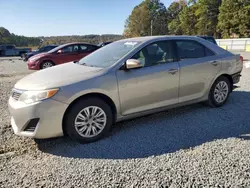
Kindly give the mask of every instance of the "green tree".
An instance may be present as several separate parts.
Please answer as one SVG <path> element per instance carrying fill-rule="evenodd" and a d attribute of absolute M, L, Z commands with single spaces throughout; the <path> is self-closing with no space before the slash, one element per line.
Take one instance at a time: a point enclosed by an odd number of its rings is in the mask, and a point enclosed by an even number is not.
<path fill-rule="evenodd" d="M 197 6 L 196 15 L 198 19 L 196 24 L 197 34 L 204 35 L 210 35 L 215 36 L 219 35 L 216 32 L 216 28 L 218 21 L 219 8 L 221 4 L 221 0 L 199 0 L 197 4 Z"/>
<path fill-rule="evenodd" d="M 151 35 L 151 21 L 153 26 L 152 30 L 152 34 L 155 35 L 161 35 L 166 34 L 168 33 L 167 20 L 167 12 L 166 8 L 163 3 L 162 3 L 158 0 L 144 0 L 144 1 L 135 7 L 125 22 L 125 26 L 124 35 L 128 37 L 143 36 Z"/>
<path fill-rule="evenodd" d="M 222 33 L 222 37 L 224 38 L 228 38 L 233 34 L 237 34 L 241 37 L 247 37 L 249 36 L 250 24 L 250 1 L 244 0 L 223 0 L 220 8 L 220 12 L 218 18 L 218 22 L 217 29 Z"/>
<path fill-rule="evenodd" d="M 35 46 L 40 46 L 41 44 L 41 40 L 45 41 L 42 44 L 43 45 L 54 44 L 58 44 L 58 45 L 67 43 L 72 42 L 84 42 L 93 44 L 97 44 L 101 42 L 112 41 L 118 40 L 123 38 L 123 36 L 121 35 L 103 34 L 105 35 L 88 35 L 80 36 L 76 35 L 70 36 L 63 36 L 43 37 L 28 37 L 16 35 L 12 33 L 12 34 L 6 29 L 2 27 L 0 27 L 0 44 L 14 44 L 17 46 L 23 46 L 21 47 L 28 46 L 32 47 Z"/>
<path fill-rule="evenodd" d="M 8 43 L 9 42 L 9 38 L 11 35 L 9 31 L 3 27 L 0 27 L 0 44 Z"/>
<path fill-rule="evenodd" d="M 172 34 L 180 35 L 183 34 L 183 30 L 182 32 L 180 17 L 179 16 L 182 11 L 184 7 L 187 7 L 187 5 L 186 1 L 182 0 L 178 1 L 176 1 L 171 4 L 168 9 L 168 13 L 169 23 L 168 25 L 169 33 Z"/>
<path fill-rule="evenodd" d="M 188 6 L 183 8 L 179 15 L 180 21 L 180 26 L 183 34 L 188 35 L 195 35 L 197 34 L 195 26 L 197 22 L 197 18 L 195 14 L 197 7 L 195 3 L 194 4 L 188 7 Z"/>

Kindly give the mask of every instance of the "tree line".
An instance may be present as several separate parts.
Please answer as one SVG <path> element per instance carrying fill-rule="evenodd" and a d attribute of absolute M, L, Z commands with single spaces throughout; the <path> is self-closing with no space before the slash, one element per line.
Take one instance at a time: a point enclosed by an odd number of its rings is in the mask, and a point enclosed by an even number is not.
<path fill-rule="evenodd" d="M 9 32 L 5 27 L 0 27 L 0 44 L 14 44 L 17 46 L 40 46 L 42 41 L 43 41 L 42 45 L 55 44 L 59 45 L 71 42 L 84 42 L 93 44 L 97 44 L 101 42 L 113 41 L 121 39 L 125 37 L 130 37 L 154 35 L 206 35 L 213 36 L 216 38 L 229 38 L 233 36 L 242 37 L 250 37 L 250 0 L 177 0 L 170 4 L 168 8 L 159 0 L 144 0 L 139 5 L 135 6 L 125 22 L 125 27 L 123 35 L 114 35 L 110 34 L 104 35 L 92 35 L 76 36 L 78 35 L 66 36 L 40 37 L 28 37 L 16 35 Z"/>
<path fill-rule="evenodd" d="M 84 42 L 92 44 L 97 44 L 101 42 L 114 41 L 123 38 L 123 36 L 121 35 L 106 34 L 104 35 L 87 35 L 79 36 L 75 35 L 69 36 L 63 36 L 43 37 L 28 37 L 16 35 L 12 33 L 9 32 L 6 28 L 2 27 L 0 27 L 0 45 L 3 44 L 15 44 L 16 46 L 20 46 L 25 47 L 23 46 L 30 47 L 43 45 L 54 44 L 59 45 L 72 42 Z"/>
<path fill-rule="evenodd" d="M 40 39 L 36 37 L 29 37 L 19 36 L 9 32 L 6 28 L 2 27 L 0 27 L 0 45 L 3 44 L 14 44 L 18 46 L 38 46 L 40 42 Z"/>
<path fill-rule="evenodd" d="M 217 38 L 229 38 L 234 36 L 241 37 L 250 37 L 250 0 L 184 0 L 174 1 L 167 9 L 165 6 L 160 0 L 144 0 L 139 5 L 135 6 L 131 13 L 125 22 L 124 36 L 129 37 L 153 35 L 206 35 L 213 36 Z"/>

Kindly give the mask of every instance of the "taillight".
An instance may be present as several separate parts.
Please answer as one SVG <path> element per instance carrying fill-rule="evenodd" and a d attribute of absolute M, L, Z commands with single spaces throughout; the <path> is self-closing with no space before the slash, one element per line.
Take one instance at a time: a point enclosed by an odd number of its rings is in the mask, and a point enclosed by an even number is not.
<path fill-rule="evenodd" d="M 240 59 L 243 64 L 243 60 L 244 60 L 242 55 L 241 57 L 240 55 Z"/>

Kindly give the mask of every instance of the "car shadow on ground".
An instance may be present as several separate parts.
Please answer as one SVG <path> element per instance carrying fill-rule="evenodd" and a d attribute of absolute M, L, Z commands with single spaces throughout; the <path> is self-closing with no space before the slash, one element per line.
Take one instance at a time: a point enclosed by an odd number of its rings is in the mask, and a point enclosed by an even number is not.
<path fill-rule="evenodd" d="M 94 143 L 86 144 L 79 144 L 67 137 L 48 140 L 42 142 L 38 144 L 38 148 L 44 152 L 63 157 L 78 158 L 118 159 L 138 158 L 142 158 L 150 156 L 155 156 L 193 147 L 198 146 L 204 143 L 212 141 L 216 139 L 226 139 L 232 137 L 247 139 L 249 139 L 250 127 L 250 92 L 234 91 L 230 97 L 226 105 L 220 108 L 211 108 L 201 104 L 197 104 L 179 108 L 132 120 L 116 124 L 108 137 Z"/>

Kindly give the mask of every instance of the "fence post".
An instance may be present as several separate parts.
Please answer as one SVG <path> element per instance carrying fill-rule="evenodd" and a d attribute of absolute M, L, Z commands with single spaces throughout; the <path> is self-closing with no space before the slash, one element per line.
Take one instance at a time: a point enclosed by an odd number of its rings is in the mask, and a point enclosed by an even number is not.
<path fill-rule="evenodd" d="M 247 39 L 245 39 L 245 44 L 244 51 L 248 50 L 247 49 Z"/>

